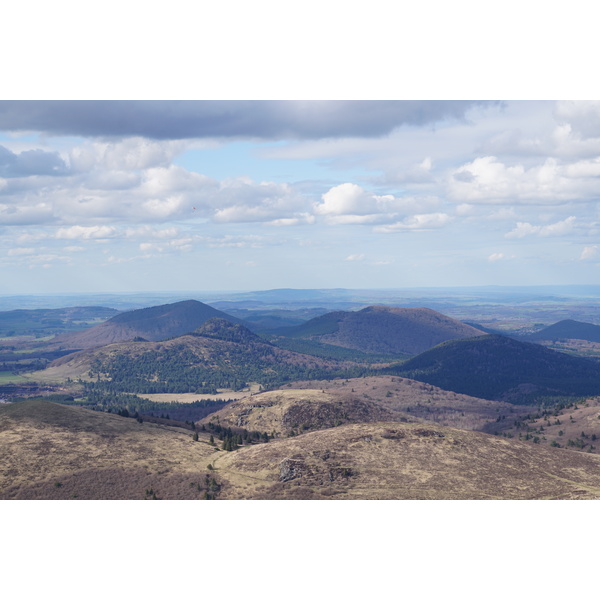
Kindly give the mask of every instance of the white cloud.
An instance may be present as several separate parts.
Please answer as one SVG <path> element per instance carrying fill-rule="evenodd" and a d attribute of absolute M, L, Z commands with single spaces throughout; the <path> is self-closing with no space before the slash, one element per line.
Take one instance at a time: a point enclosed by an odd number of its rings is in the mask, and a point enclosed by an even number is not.
<path fill-rule="evenodd" d="M 322 195 L 321 203 L 314 203 L 313 208 L 314 213 L 325 217 L 327 224 L 356 224 L 387 223 L 396 221 L 400 218 L 427 210 L 435 209 L 440 203 L 438 198 L 430 196 L 418 196 L 396 197 L 390 194 L 381 196 L 369 193 L 360 186 L 352 183 L 345 183 L 334 187 Z"/>
<path fill-rule="evenodd" d="M 425 214 L 415 215 L 408 217 L 402 221 L 389 225 L 379 226 L 374 228 L 375 232 L 388 233 L 392 233 L 406 231 L 423 231 L 440 228 L 448 224 L 453 219 L 450 215 L 443 213 L 431 213 Z"/>
<path fill-rule="evenodd" d="M 513 230 L 506 234 L 505 235 L 506 238 L 522 238 L 531 235 L 536 235 L 541 237 L 560 236 L 569 234 L 573 232 L 576 219 L 576 216 L 570 216 L 564 220 L 550 225 L 535 225 L 525 222 L 518 222 Z"/>
<path fill-rule="evenodd" d="M 501 260 L 505 258 L 505 255 L 502 253 L 494 253 L 489 256 L 488 257 L 488 261 L 493 262 L 495 262 Z"/>
<path fill-rule="evenodd" d="M 180 153 L 189 145 L 184 142 L 178 141 L 156 141 L 138 137 L 129 137 L 116 142 L 93 142 L 74 147 L 69 153 L 69 164 L 74 171 L 85 172 L 100 168 L 112 171 L 128 170 L 127 171 L 146 169 L 153 167 L 168 165 L 176 155 Z"/>
<path fill-rule="evenodd" d="M 600 175 L 600 171 L 594 162 L 586 161 L 576 163 L 572 165 L 561 165 L 555 158 L 549 157 L 541 164 L 528 168 L 520 164 L 509 166 L 503 163 L 493 156 L 487 156 L 478 158 L 455 169 L 447 182 L 448 194 L 451 199 L 463 203 L 556 204 L 568 201 L 585 201 L 597 198 L 597 182 L 589 178 Z"/>
<path fill-rule="evenodd" d="M 193 239 L 189 237 L 185 238 L 174 239 L 167 242 L 144 242 L 139 244 L 139 249 L 146 254 L 155 253 L 190 252 L 193 248 Z"/>
<path fill-rule="evenodd" d="M 82 226 L 76 225 L 68 228 L 62 228 L 57 231 L 55 235 L 56 239 L 103 239 L 113 237 L 116 232 L 116 228 L 112 226 Z"/>
<path fill-rule="evenodd" d="M 555 110 L 555 115 L 557 119 L 568 124 L 584 138 L 596 138 L 600 137 L 600 101 L 594 100 L 592 101 L 560 101 L 556 103 Z"/>
<path fill-rule="evenodd" d="M 363 254 L 354 254 L 347 256 L 345 260 L 348 261 L 362 261 L 365 257 L 365 255 Z"/>
<path fill-rule="evenodd" d="M 600 250 L 598 245 L 591 246 L 585 247 L 582 251 L 580 256 L 580 260 L 594 260 L 600 258 Z"/>
<path fill-rule="evenodd" d="M 316 220 L 314 216 L 310 214 L 306 213 L 301 213 L 297 217 L 289 218 L 284 218 L 276 219 L 272 221 L 266 222 L 267 225 L 276 226 L 292 226 L 299 225 L 314 224 Z"/>

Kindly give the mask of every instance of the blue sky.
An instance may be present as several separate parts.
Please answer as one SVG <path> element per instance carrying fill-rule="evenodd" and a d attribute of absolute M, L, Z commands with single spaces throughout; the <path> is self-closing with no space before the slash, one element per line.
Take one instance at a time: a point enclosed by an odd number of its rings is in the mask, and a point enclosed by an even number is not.
<path fill-rule="evenodd" d="M 509 285 L 597 283 L 600 263 L 600 102 L 536 101 L 472 102 L 366 101 L 199 101 L 43 102 L 0 101 L 0 294 L 164 290 L 224 290 L 331 287 L 364 288 L 502 284 Z"/>

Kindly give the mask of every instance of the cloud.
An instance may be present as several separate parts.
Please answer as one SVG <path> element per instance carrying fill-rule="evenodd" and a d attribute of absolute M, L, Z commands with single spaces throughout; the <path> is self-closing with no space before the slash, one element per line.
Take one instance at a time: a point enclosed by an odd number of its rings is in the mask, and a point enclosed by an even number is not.
<path fill-rule="evenodd" d="M 389 225 L 379 226 L 374 228 L 374 232 L 387 233 L 393 233 L 407 231 L 423 231 L 441 228 L 450 222 L 453 218 L 447 214 L 443 213 L 425 214 L 415 215 L 408 217 L 402 221 Z"/>
<path fill-rule="evenodd" d="M 596 245 L 585 247 L 582 251 L 580 256 L 580 260 L 584 261 L 589 260 L 594 260 L 600 258 L 600 248 Z"/>
<path fill-rule="evenodd" d="M 174 158 L 188 147 L 188 144 L 178 141 L 162 140 L 158 141 L 139 137 L 128 137 L 128 138 L 113 142 L 99 141 L 86 142 L 71 149 L 69 153 L 69 162 L 71 169 L 75 172 L 87 172 L 93 169 L 101 168 L 108 171 L 127 172 L 155 167 L 168 167 Z"/>
<path fill-rule="evenodd" d="M 308 213 L 301 213 L 297 217 L 289 218 L 281 218 L 266 222 L 266 225 L 275 226 L 284 226 L 307 225 L 314 224 L 316 220 L 314 216 Z"/>
<path fill-rule="evenodd" d="M 7 253 L 9 257 L 10 256 L 14 256 L 31 255 L 37 252 L 38 251 L 34 248 L 12 248 L 14 249 L 9 249 Z"/>
<path fill-rule="evenodd" d="M 37 224 L 42 224 L 54 219 L 54 212 L 51 206 L 45 202 L 38 202 L 34 199 L 31 205 L 12 205 L 0 203 L 0 225 L 11 225 L 15 226 Z"/>
<path fill-rule="evenodd" d="M 354 254 L 347 256 L 345 260 L 348 261 L 362 261 L 365 257 L 365 255 L 363 254 Z"/>
<path fill-rule="evenodd" d="M 56 232 L 55 237 L 58 239 L 103 239 L 113 237 L 116 232 L 116 228 L 112 226 L 82 226 L 76 225 L 68 228 L 61 228 Z"/>
<path fill-rule="evenodd" d="M 572 216 L 553 224 L 541 226 L 542 225 L 535 225 L 525 222 L 518 222 L 513 230 L 506 234 L 505 235 L 506 238 L 522 238 L 530 235 L 534 235 L 542 237 L 559 236 L 566 235 L 572 233 L 574 229 L 574 225 L 576 220 L 576 216 Z"/>
<path fill-rule="evenodd" d="M 34 175 L 65 175 L 69 170 L 65 162 L 61 157 L 58 152 L 49 152 L 39 149 L 28 150 L 17 154 L 0 145 L 0 176 L 5 177 L 24 177 Z"/>
<path fill-rule="evenodd" d="M 0 102 L 0 129 L 10 131 L 37 131 L 55 135 L 142 137 L 162 140 L 171 139 L 212 138 L 309 139 L 358 136 L 363 137 L 383 136 L 403 125 L 422 126 L 450 119 L 463 120 L 470 108 L 490 103 L 476 101 L 214 101 L 4 101 Z"/>
<path fill-rule="evenodd" d="M 568 165 L 562 165 L 555 158 L 549 157 L 541 164 L 528 168 L 520 164 L 508 166 L 501 162 L 494 156 L 487 156 L 478 158 L 454 170 L 447 182 L 448 194 L 451 199 L 463 203 L 485 203 L 538 204 L 555 205 L 570 201 L 584 201 L 595 199 L 597 195 L 597 182 L 594 178 L 600 175 L 600 166 L 594 161 L 583 161 Z"/>
<path fill-rule="evenodd" d="M 596 138 L 600 137 L 600 101 L 558 101 L 555 107 L 555 118 L 566 123 L 574 130 L 584 138 Z"/>
<path fill-rule="evenodd" d="M 401 217 L 439 206 L 439 199 L 432 197 L 396 197 L 392 195 L 379 196 L 368 192 L 358 185 L 351 183 L 344 183 L 332 188 L 321 196 L 321 203 L 313 203 L 313 212 L 317 215 L 326 217 L 326 221 L 331 224 L 358 224 L 383 223 L 396 220 Z"/>
<path fill-rule="evenodd" d="M 501 260 L 505 258 L 505 255 L 502 253 L 494 253 L 489 256 L 488 257 L 488 261 L 493 262 L 495 262 Z"/>

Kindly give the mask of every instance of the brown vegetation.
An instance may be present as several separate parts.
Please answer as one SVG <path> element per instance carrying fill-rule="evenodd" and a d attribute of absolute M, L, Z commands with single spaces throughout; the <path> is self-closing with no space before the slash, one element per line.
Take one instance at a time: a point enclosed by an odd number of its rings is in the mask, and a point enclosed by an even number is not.
<path fill-rule="evenodd" d="M 265 445 L 244 448 L 234 453 L 220 455 L 213 463 L 224 484 L 222 497 L 226 499 L 243 498 L 268 499 L 467 499 L 600 499 L 600 457 L 540 447 L 481 433 L 413 423 L 378 423 L 374 424 L 356 424 L 308 433 L 297 437 L 272 441 Z"/>
<path fill-rule="evenodd" d="M 192 485 L 204 481 L 208 464 L 216 450 L 208 443 L 208 435 L 203 435 L 201 440 L 194 443 L 191 432 L 156 424 L 140 423 L 136 420 L 76 407 L 67 407 L 39 400 L 0 406 L 0 499 L 46 498 L 145 499 L 147 489 L 153 488 L 158 498 L 203 498 Z"/>

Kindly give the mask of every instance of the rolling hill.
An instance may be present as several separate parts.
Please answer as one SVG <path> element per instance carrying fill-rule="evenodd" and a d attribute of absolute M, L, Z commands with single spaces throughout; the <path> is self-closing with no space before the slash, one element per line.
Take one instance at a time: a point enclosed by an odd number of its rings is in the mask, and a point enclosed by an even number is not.
<path fill-rule="evenodd" d="M 568 319 L 558 322 L 539 331 L 529 335 L 526 339 L 533 341 L 540 341 L 545 340 L 552 341 L 556 340 L 575 339 L 584 340 L 594 342 L 600 342 L 600 326 L 592 324 Z"/>
<path fill-rule="evenodd" d="M 100 389 L 142 394 L 199 392 L 213 393 L 216 388 L 240 389 L 253 382 L 271 386 L 298 379 L 332 376 L 345 373 L 345 369 L 353 366 L 296 353 L 273 346 L 242 326 L 217 317 L 206 322 L 194 332 L 160 342 L 139 341 L 119 343 L 74 353 L 52 362 L 41 374 L 56 380 L 79 377 L 95 381 L 87 385 Z"/>
<path fill-rule="evenodd" d="M 507 403 L 482 399 L 446 391 L 425 383 L 393 376 L 371 376 L 358 378 L 311 381 L 298 381 L 276 390 L 252 395 L 233 402 L 203 419 L 203 423 L 218 422 L 225 426 L 263 431 L 283 437 L 314 430 L 340 426 L 349 423 L 384 421 L 410 421 L 427 422 L 470 430 L 483 429 L 500 418 L 519 417 L 523 411 L 519 408 Z"/>
<path fill-rule="evenodd" d="M 201 499 L 206 491 L 207 465 L 215 450 L 207 440 L 200 443 L 193 441 L 191 432 L 145 422 L 140 424 L 136 420 L 77 407 L 69 407 L 41 401 L 30 401 L 20 403 L 0 405 L 0 454 L 3 458 L 0 464 L 0 499 L 149 499 L 153 497 L 169 499 Z"/>
<path fill-rule="evenodd" d="M 600 456 L 534 445 L 481 433 L 425 424 L 392 422 L 352 424 L 308 433 L 291 438 L 275 440 L 263 445 L 243 448 L 235 452 L 215 455 L 212 465 L 223 484 L 223 499 L 550 499 L 600 499 Z"/>
<path fill-rule="evenodd" d="M 0 406 L 0 499 L 432 499 L 600 499 L 600 456 L 535 445 L 481 433 L 421 423 L 384 422 L 349 424 L 264 443 L 250 444 L 230 453 L 210 443 L 208 431 L 197 431 L 198 439 L 189 431 L 80 408 L 32 401 Z"/>
<path fill-rule="evenodd" d="M 320 389 L 291 389 L 265 392 L 240 399 L 230 404 L 202 420 L 201 423 L 218 422 L 225 427 L 241 427 L 283 437 L 318 429 L 325 429 L 348 423 L 365 422 L 374 422 L 386 420 L 408 420 L 373 402 L 363 400 L 354 395 L 342 395 L 326 392 Z"/>
<path fill-rule="evenodd" d="M 446 340 L 480 336 L 482 331 L 427 308 L 406 308 L 382 306 L 371 306 L 361 310 L 352 312 L 336 311 L 312 319 L 296 327 L 277 330 L 276 334 L 294 338 L 305 338 L 336 346 L 367 352 L 397 355 L 413 355 L 418 354 Z"/>
<path fill-rule="evenodd" d="M 534 401 L 537 396 L 583 396 L 600 394 L 600 364 L 584 358 L 574 357 L 533 344 L 498 335 L 486 335 L 475 338 L 446 342 L 421 354 L 402 364 L 384 369 L 383 371 L 426 382 L 444 389 L 491 400 L 505 400 L 509 402 L 522 403 Z"/>
<path fill-rule="evenodd" d="M 192 332 L 209 319 L 217 317 L 236 323 L 242 323 L 239 319 L 230 316 L 201 302 L 193 300 L 189 300 L 174 303 L 134 310 L 118 314 L 105 322 L 84 331 L 62 335 L 54 339 L 53 343 L 68 349 L 87 349 L 132 340 L 136 338 L 142 338 L 148 341 L 158 341 Z"/>

